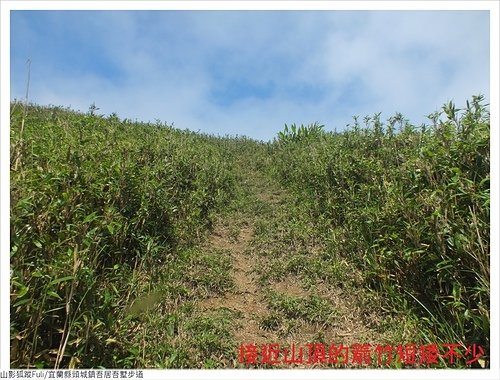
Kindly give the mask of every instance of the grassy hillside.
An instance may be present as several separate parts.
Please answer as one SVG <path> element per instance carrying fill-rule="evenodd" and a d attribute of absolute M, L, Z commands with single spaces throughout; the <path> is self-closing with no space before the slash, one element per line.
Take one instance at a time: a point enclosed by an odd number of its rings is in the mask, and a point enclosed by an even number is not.
<path fill-rule="evenodd" d="M 14 366 L 30 363 L 37 365 L 69 365 L 68 357 L 53 356 L 52 350 L 63 353 L 70 352 L 87 366 L 98 363 L 124 365 L 119 353 L 110 354 L 107 344 L 114 337 L 108 333 L 117 328 L 116 323 L 127 315 L 128 302 L 148 290 L 149 285 L 158 281 L 162 266 L 173 268 L 184 265 L 191 258 L 180 257 L 179 252 L 192 245 L 212 222 L 213 212 L 226 205 L 235 193 L 235 175 L 223 149 L 214 138 L 176 130 L 161 124 L 153 125 L 119 120 L 115 115 L 105 118 L 89 112 L 85 115 L 62 109 L 34 106 L 29 107 L 24 130 L 20 131 L 22 107 L 14 103 L 11 121 L 11 202 L 12 328 L 13 337 L 12 362 Z M 166 285 L 170 297 L 184 297 L 183 273 Z"/>
<path fill-rule="evenodd" d="M 325 133 L 319 125 L 286 128 L 273 143 L 274 164 L 272 168 L 285 187 L 293 189 L 302 201 L 304 212 L 317 219 L 333 255 L 346 258 L 361 271 L 364 285 L 385 294 L 390 308 L 412 310 L 420 319 L 423 329 L 430 339 L 463 343 L 472 341 L 489 345 L 489 229 L 490 205 L 489 176 L 490 167 L 489 114 L 480 97 L 474 97 L 464 110 L 459 110 L 451 103 L 444 106 L 441 112 L 429 116 L 433 125 L 416 128 L 400 115 L 391 118 L 384 124 L 377 115 L 365 118 L 362 126 L 356 118 L 353 128 L 343 133 Z"/>
<path fill-rule="evenodd" d="M 26 117 L 21 103 L 11 104 L 11 366 L 15 367 L 197 368 L 240 367 L 238 349 L 242 343 L 336 342 L 393 344 L 412 343 L 457 343 L 462 351 L 474 342 L 489 350 L 489 113 L 480 96 L 473 98 L 463 111 L 450 104 L 430 117 L 431 125 L 415 128 L 399 114 L 383 123 L 377 114 L 341 133 L 325 132 L 321 125 L 286 127 L 273 142 L 264 143 L 245 138 L 222 138 L 182 131 L 160 123 L 142 123 L 97 115 L 93 106 L 84 114 L 56 107 L 28 106 Z M 463 359 L 454 366 L 467 367 Z"/>

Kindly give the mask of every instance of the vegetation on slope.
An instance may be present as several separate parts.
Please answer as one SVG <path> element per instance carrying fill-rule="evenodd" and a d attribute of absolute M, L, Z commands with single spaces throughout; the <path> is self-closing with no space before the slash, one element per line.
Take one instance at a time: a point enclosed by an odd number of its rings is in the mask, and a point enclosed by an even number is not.
<path fill-rule="evenodd" d="M 271 144 L 244 138 L 220 138 L 177 130 L 160 123 L 140 123 L 97 115 L 93 106 L 86 115 L 57 107 L 29 106 L 24 123 L 22 104 L 13 102 L 11 110 L 11 366 L 16 367 L 212 368 L 236 366 L 239 340 L 259 335 L 282 340 L 335 338 L 337 319 L 355 321 L 348 308 L 362 308 L 367 316 L 375 307 L 389 321 L 404 318 L 399 328 L 372 320 L 373 329 L 358 323 L 359 332 L 352 339 L 374 338 L 373 333 L 380 330 L 378 343 L 408 339 L 415 342 L 479 344 L 489 350 L 489 114 L 480 97 L 474 97 L 463 111 L 450 104 L 431 116 L 432 126 L 414 127 L 399 114 L 383 123 L 377 114 L 343 132 L 325 132 L 321 125 L 286 127 Z M 347 301 L 332 296 L 340 289 L 355 295 Z M 256 304 L 226 303 L 241 297 Z M 240 324 L 258 321 L 253 328 Z M 241 288 L 250 279 L 249 290 Z"/>
<path fill-rule="evenodd" d="M 433 125 L 416 128 L 398 114 L 383 124 L 378 115 L 365 118 L 363 127 L 355 117 L 353 129 L 340 133 L 327 133 L 318 125 L 286 128 L 273 143 L 274 171 L 285 187 L 294 189 L 312 218 L 322 222 L 324 237 L 338 257 L 345 257 L 360 269 L 366 285 L 386 294 L 388 306 L 400 310 L 410 309 L 418 315 L 429 340 L 452 341 L 461 344 L 476 342 L 486 347 L 489 343 L 489 220 L 490 201 L 489 178 L 490 167 L 489 114 L 482 101 L 483 97 L 474 97 L 464 110 L 458 110 L 451 102 L 430 117 Z"/>
<path fill-rule="evenodd" d="M 113 115 L 107 118 L 95 114 L 93 109 L 84 115 L 58 108 L 30 106 L 24 130 L 20 130 L 22 111 L 20 104 L 14 104 L 11 119 L 11 229 L 11 294 L 12 364 L 16 366 L 25 364 L 67 366 L 70 357 L 79 357 L 87 367 L 97 362 L 112 362 L 106 342 L 119 319 L 125 316 L 129 301 L 140 295 L 144 282 L 155 283 L 158 279 L 158 268 L 178 261 L 179 246 L 191 246 L 200 233 L 211 225 L 213 212 L 226 204 L 235 192 L 235 176 L 221 148 L 211 142 L 214 138 L 176 130 L 161 124 L 151 125 L 119 120 Z M 183 289 L 172 289 L 171 294 L 183 293 Z"/>

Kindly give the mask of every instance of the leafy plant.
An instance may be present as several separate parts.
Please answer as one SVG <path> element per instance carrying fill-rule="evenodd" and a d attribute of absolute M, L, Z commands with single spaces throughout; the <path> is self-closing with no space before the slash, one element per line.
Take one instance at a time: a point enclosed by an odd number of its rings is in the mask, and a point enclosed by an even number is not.
<path fill-rule="evenodd" d="M 375 290 L 392 295 L 386 300 L 402 312 L 406 305 L 427 324 L 432 333 L 423 333 L 423 338 L 430 340 L 455 341 L 461 344 L 480 343 L 487 348 L 489 344 L 489 226 L 490 178 L 489 113 L 482 96 L 475 96 L 460 110 L 451 102 L 444 105 L 440 112 L 430 115 L 432 125 L 415 128 L 400 113 L 389 119 L 387 124 L 382 123 L 379 113 L 364 119 L 365 127 L 361 127 L 356 117 L 353 128 L 340 133 L 329 132 L 306 142 L 299 138 L 297 130 L 285 128 L 273 145 L 274 164 L 271 169 L 284 185 L 294 189 L 304 209 L 318 224 L 333 251 L 347 259 L 362 271 L 365 285 Z M 322 222 L 329 219 L 329 227 Z"/>

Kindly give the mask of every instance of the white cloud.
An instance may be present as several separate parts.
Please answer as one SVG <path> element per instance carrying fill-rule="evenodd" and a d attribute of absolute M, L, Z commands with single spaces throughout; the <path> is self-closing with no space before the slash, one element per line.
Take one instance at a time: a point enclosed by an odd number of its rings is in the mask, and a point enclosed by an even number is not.
<path fill-rule="evenodd" d="M 484 25 L 484 17 L 471 17 L 471 13 L 427 12 L 378 12 L 370 14 L 364 25 L 359 25 L 353 33 L 331 33 L 328 38 L 327 49 L 329 53 L 325 56 L 324 65 L 329 68 L 327 75 L 329 80 L 336 85 L 347 87 L 353 77 L 361 80 L 364 94 L 360 94 L 360 98 L 366 96 L 372 100 L 369 105 L 361 107 L 359 112 L 372 113 L 382 111 L 389 113 L 401 111 L 411 118 L 422 120 L 421 116 L 430 112 L 452 96 L 456 101 L 462 103 L 472 95 L 489 88 L 488 62 L 489 58 L 488 49 L 488 25 Z"/>
<path fill-rule="evenodd" d="M 161 119 L 183 128 L 221 134 L 243 134 L 262 139 L 272 138 L 286 123 L 306 123 L 318 121 L 332 128 L 341 128 L 351 121 L 351 115 L 364 115 L 383 111 L 386 118 L 399 111 L 417 124 L 424 120 L 422 116 L 431 112 L 453 97 L 459 105 L 472 95 L 489 90 L 489 53 L 488 26 L 484 13 L 474 12 L 378 12 L 145 12 L 133 13 L 123 12 L 89 13 L 73 20 L 74 29 L 64 23 L 64 17 L 49 30 L 37 35 L 28 22 L 15 32 L 29 37 L 29 44 L 36 54 L 37 43 L 63 31 L 81 42 L 81 51 L 74 52 L 73 63 L 69 68 L 64 66 L 67 58 L 61 50 L 55 57 L 40 51 L 33 69 L 32 99 L 43 104 L 69 104 L 84 111 L 94 101 L 103 113 L 117 112 L 121 117 L 143 120 Z M 15 69 L 13 73 L 13 97 L 20 97 L 24 88 L 23 71 Z M 245 83 L 268 89 L 266 97 L 240 92 Z M 18 63 L 26 49 L 14 44 L 13 59 Z M 212 96 L 228 92 L 233 97 L 230 102 L 220 103 Z M 91 69 L 93 55 L 106 64 Z M 87 59 L 86 64 L 79 65 L 78 59 Z"/>

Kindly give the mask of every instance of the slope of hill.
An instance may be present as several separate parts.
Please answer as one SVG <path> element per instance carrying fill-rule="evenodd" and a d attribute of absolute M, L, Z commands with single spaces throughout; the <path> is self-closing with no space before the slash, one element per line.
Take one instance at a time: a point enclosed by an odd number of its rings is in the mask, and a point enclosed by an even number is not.
<path fill-rule="evenodd" d="M 273 142 L 265 143 L 245 138 L 217 137 L 177 130 L 161 123 L 142 123 L 97 115 L 92 108 L 86 115 L 58 107 L 29 106 L 25 117 L 22 103 L 11 104 L 11 366 L 16 367 L 59 368 L 139 368 L 354 367 L 483 367 L 489 364 L 489 114 L 480 97 L 474 97 L 462 112 L 450 103 L 431 117 L 432 125 L 417 129 L 399 114 L 383 123 L 377 115 L 365 118 L 363 128 L 356 119 L 354 127 L 342 133 L 325 132 L 321 125 L 286 127 Z M 446 350 L 451 342 L 460 356 L 451 364 Z M 435 345 L 439 352 L 432 362 L 425 350 Z M 291 349 L 303 349 L 303 357 L 290 360 Z M 352 350 L 342 354 L 342 346 Z"/>

